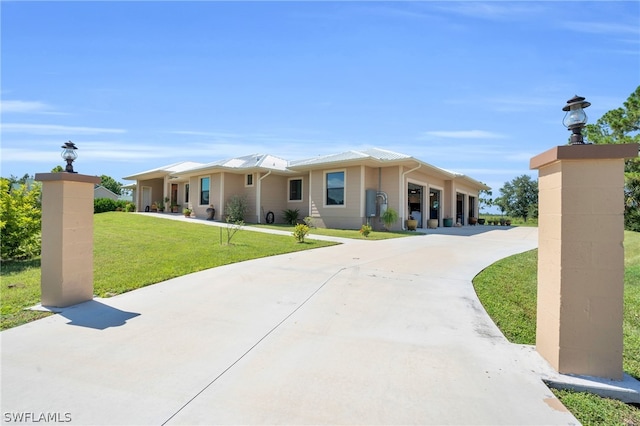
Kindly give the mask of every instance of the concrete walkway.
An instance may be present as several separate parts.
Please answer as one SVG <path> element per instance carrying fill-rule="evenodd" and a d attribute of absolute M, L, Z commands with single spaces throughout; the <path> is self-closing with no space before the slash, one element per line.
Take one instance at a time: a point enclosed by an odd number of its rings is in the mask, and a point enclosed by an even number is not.
<path fill-rule="evenodd" d="M 509 344 L 485 313 L 474 292 L 470 280 L 486 266 L 502 258 L 537 246 L 537 228 L 508 228 L 466 235 L 436 235 L 379 241 L 352 240 L 338 246 L 271 257 L 202 271 L 108 299 L 99 299 L 67 309 L 60 314 L 2 332 L 2 421 L 9 424 L 12 415 L 26 413 L 68 416 L 74 424 L 142 425 L 223 424 L 475 424 L 505 425 L 578 424 L 527 364 L 523 346 Z"/>

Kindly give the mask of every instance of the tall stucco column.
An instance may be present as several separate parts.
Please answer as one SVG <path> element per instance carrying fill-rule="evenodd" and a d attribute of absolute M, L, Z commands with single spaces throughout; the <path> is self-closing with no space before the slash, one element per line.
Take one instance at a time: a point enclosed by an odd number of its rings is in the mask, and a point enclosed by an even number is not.
<path fill-rule="evenodd" d="M 536 349 L 559 373 L 594 376 L 622 380 L 624 253 L 624 159 L 638 156 L 638 144 L 621 145 L 578 145 L 558 146 L 531 159 L 530 168 L 539 170 L 539 234 Z"/>
<path fill-rule="evenodd" d="M 42 199 L 41 305 L 51 307 L 65 307 L 91 300 L 93 296 L 93 217 L 94 185 L 100 183 L 100 177 L 71 173 L 62 172 L 58 173 L 37 173 L 35 179 L 43 182 Z"/>

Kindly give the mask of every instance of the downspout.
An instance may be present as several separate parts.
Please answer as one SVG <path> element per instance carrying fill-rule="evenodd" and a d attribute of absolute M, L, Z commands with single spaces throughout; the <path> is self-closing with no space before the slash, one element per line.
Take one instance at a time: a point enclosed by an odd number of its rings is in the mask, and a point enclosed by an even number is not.
<path fill-rule="evenodd" d="M 404 187 L 405 181 L 405 176 L 413 171 L 417 170 L 422 166 L 418 162 L 418 166 L 414 168 L 402 173 L 400 184 L 400 192 L 401 214 L 401 229 L 405 231 L 405 214 L 406 204 L 405 199 L 407 195 Z"/>
<path fill-rule="evenodd" d="M 268 173 L 263 176 L 259 178 L 257 187 L 256 202 L 256 210 L 258 219 L 257 223 L 260 224 L 261 222 L 261 212 L 260 214 L 261 208 L 261 181 L 272 173 L 272 170 L 269 170 Z"/>

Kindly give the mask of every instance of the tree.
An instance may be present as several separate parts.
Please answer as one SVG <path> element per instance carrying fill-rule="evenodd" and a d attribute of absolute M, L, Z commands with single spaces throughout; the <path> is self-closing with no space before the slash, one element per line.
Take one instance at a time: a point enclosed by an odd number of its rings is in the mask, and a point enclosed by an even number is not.
<path fill-rule="evenodd" d="M 588 141 L 597 144 L 611 144 L 640 143 L 640 86 L 638 86 L 621 107 L 607 112 L 594 124 L 586 125 L 585 132 Z M 640 231 L 640 158 L 637 157 L 625 160 L 625 186 L 624 190 L 625 202 L 625 226 L 626 230 Z"/>
<path fill-rule="evenodd" d="M 109 176 L 105 175 L 101 175 L 101 183 L 100 185 L 108 189 L 114 193 L 118 195 L 121 195 L 122 188 L 122 184 L 116 181 L 116 180 Z"/>
<path fill-rule="evenodd" d="M 51 172 L 52 173 L 56 173 L 65 172 L 65 169 L 63 168 L 59 165 L 58 165 L 52 169 Z"/>
<path fill-rule="evenodd" d="M 530 175 L 523 175 L 505 183 L 501 190 L 502 196 L 496 199 L 495 203 L 502 211 L 506 211 L 509 216 L 516 217 L 522 217 L 526 223 L 529 216 L 537 217 L 538 193 L 538 182 L 531 179 Z"/>
<path fill-rule="evenodd" d="M 494 200 L 492 198 L 492 191 L 490 190 L 480 190 L 479 193 L 479 203 L 480 201 L 479 210 L 482 211 L 485 207 L 489 208 L 494 204 Z"/>
<path fill-rule="evenodd" d="M 41 185 L 36 183 L 29 185 L 25 184 L 13 185 L 10 179 L 0 178 L 0 231 L 2 242 L 0 246 L 0 257 L 2 261 L 16 259 L 28 259 L 39 255 L 41 250 L 41 207 L 40 203 Z"/>

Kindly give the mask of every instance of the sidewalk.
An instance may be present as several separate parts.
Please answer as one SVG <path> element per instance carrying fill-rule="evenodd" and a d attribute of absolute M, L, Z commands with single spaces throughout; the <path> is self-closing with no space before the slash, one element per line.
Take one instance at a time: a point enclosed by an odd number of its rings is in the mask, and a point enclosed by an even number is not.
<path fill-rule="evenodd" d="M 8 423 L 7 413 L 56 413 L 70 416 L 73 424 L 176 424 L 482 424 L 501 425 L 578 424 L 527 365 L 520 346 L 509 344 L 484 312 L 473 290 L 471 279 L 486 266 L 509 255 L 537 247 L 537 228 L 511 228 L 467 236 L 433 235 L 378 241 L 348 240 L 347 244 L 249 261 L 199 272 L 107 299 L 99 299 L 68 309 L 59 314 L 0 333 L 2 348 L 2 423 Z"/>

